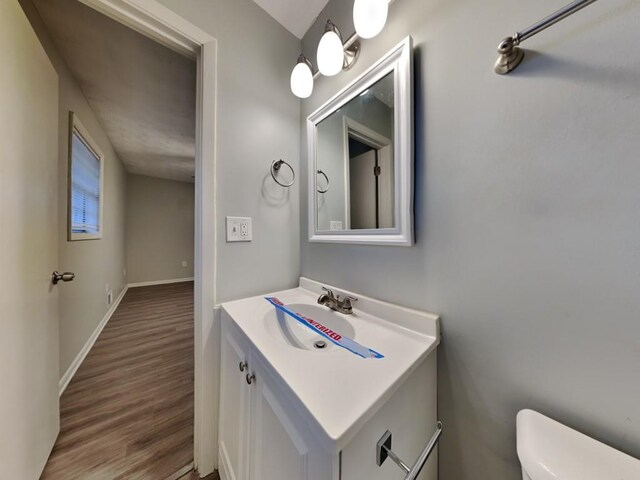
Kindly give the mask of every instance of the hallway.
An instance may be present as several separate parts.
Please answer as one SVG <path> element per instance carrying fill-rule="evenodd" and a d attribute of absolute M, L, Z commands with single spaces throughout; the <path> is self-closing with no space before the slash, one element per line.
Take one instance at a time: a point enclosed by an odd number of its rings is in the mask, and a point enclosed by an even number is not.
<path fill-rule="evenodd" d="M 130 288 L 61 398 L 61 430 L 41 479 L 149 479 L 158 480 L 168 477 L 193 461 L 193 384 L 194 380 L 193 341 L 193 282 Z"/>

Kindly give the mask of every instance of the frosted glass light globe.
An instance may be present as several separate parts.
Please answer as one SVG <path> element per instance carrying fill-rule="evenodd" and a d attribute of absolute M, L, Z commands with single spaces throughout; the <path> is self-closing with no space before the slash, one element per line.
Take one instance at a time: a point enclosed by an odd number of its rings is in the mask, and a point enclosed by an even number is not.
<path fill-rule="evenodd" d="M 335 31 L 326 31 L 322 37 L 319 43 L 317 51 L 317 58 L 318 68 L 321 73 L 326 76 L 333 76 L 337 74 L 342 70 L 344 59 L 344 50 L 341 39 Z"/>
<path fill-rule="evenodd" d="M 355 0 L 354 4 L 353 13 L 354 26 L 358 35 L 362 38 L 367 39 L 375 37 L 383 28 L 386 22 L 388 11 L 388 0 Z"/>
<path fill-rule="evenodd" d="M 312 71 L 308 65 L 304 62 L 301 62 L 296 64 L 292 71 L 290 80 L 291 90 L 293 94 L 300 98 L 308 98 L 311 94 L 313 90 L 313 84 L 314 84 Z"/>

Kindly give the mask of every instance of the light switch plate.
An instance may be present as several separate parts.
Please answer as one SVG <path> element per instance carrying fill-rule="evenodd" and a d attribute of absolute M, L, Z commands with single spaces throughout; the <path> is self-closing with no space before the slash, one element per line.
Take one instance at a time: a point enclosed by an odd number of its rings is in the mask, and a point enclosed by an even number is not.
<path fill-rule="evenodd" d="M 226 216 L 226 226 L 227 242 L 248 242 L 252 240 L 252 221 L 251 217 L 234 217 Z"/>

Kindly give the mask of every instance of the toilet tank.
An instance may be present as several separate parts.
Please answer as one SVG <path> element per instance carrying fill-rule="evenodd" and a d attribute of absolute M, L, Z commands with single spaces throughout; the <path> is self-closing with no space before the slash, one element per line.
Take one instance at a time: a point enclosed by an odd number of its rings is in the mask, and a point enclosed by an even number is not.
<path fill-rule="evenodd" d="M 640 480 L 640 461 L 593 439 L 532 410 L 521 410 L 517 416 L 517 451 L 522 467 L 524 480 Z"/>

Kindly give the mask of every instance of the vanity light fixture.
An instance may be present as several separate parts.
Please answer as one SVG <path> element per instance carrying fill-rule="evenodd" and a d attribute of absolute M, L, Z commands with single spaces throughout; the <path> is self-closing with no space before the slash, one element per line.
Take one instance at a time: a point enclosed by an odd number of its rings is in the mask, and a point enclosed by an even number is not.
<path fill-rule="evenodd" d="M 353 11 L 354 23 L 356 30 L 352 35 L 343 42 L 342 34 L 338 28 L 331 20 L 327 20 L 324 31 L 317 48 L 317 70 L 314 71 L 313 66 L 307 58 L 301 54 L 291 74 L 291 91 L 300 98 L 308 98 L 313 90 L 313 80 L 321 74 L 327 76 L 337 75 L 340 71 L 349 69 L 355 64 L 360 52 L 360 38 L 374 38 L 384 27 L 388 14 L 388 5 L 395 0 L 355 0 Z M 311 81 L 308 77 L 311 72 Z"/>
<path fill-rule="evenodd" d="M 291 90 L 298 98 L 307 98 L 312 94 L 314 82 L 313 75 L 313 66 L 309 60 L 302 54 L 299 55 L 297 63 L 292 71 L 290 81 Z"/>
<path fill-rule="evenodd" d="M 344 50 L 341 33 L 335 24 L 331 20 L 327 20 L 323 35 L 318 45 L 317 52 L 317 58 L 318 68 L 321 73 L 326 76 L 333 76 L 337 74 L 342 70 L 344 62 Z"/>
<path fill-rule="evenodd" d="M 381 32 L 385 25 L 388 13 L 389 0 L 355 0 L 353 8 L 353 19 L 355 28 L 357 33 L 361 38 L 368 39 L 373 38 Z"/>

